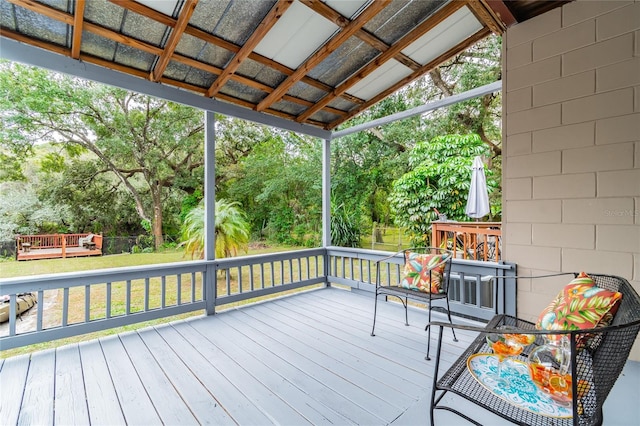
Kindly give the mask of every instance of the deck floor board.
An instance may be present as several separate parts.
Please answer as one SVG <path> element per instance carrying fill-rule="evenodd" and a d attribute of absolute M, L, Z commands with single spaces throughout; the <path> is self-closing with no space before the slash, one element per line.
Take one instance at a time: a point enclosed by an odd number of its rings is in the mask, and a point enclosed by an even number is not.
<path fill-rule="evenodd" d="M 55 408 L 54 417 L 54 423 L 64 425 L 84 425 L 89 423 L 89 418 L 84 381 L 79 349 L 79 345 L 75 344 L 57 349 L 56 354 L 55 379 L 55 389 L 54 404 Z"/>
<path fill-rule="evenodd" d="M 404 309 L 401 304 L 379 302 L 375 337 L 370 336 L 373 311 L 372 294 L 330 288 L 306 292 L 258 304 L 230 309 L 208 317 L 196 317 L 32 354 L 0 360 L 0 424 L 129 424 L 160 425 L 218 424 L 263 425 L 273 424 L 298 425 L 306 424 L 411 425 L 429 423 L 429 401 L 434 362 L 425 361 L 427 312 L 423 309 L 409 308 L 410 327 L 404 326 Z M 636 401 L 640 379 L 640 363 L 629 362 L 605 406 L 605 425 L 639 424 L 640 418 Z M 474 337 L 473 333 L 460 331 L 455 343 L 446 330 L 441 362 L 443 369 L 452 363 Z M 484 424 L 507 425 L 505 421 L 457 397 L 448 395 L 445 399 Z M 463 420 L 447 412 L 437 412 L 436 424 L 464 424 Z M 456 323 L 470 323 L 466 319 L 454 318 Z M 434 314 L 439 321 L 445 318 L 442 314 Z M 432 343 L 436 342 L 436 333 L 432 333 Z"/>

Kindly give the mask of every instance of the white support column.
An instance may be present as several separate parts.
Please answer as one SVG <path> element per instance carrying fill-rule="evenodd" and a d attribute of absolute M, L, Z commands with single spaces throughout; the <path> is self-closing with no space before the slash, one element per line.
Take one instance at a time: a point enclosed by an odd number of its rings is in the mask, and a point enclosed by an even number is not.
<path fill-rule="evenodd" d="M 204 221 L 204 253 L 205 260 L 210 261 L 215 260 L 215 113 L 210 111 L 205 111 L 205 133 L 204 156 L 205 171 L 204 182 L 204 212 L 205 216 Z M 207 315 L 211 315 L 215 313 L 216 290 L 216 271 L 213 261 L 207 269 L 205 286 L 206 296 L 206 307 Z"/>
<path fill-rule="evenodd" d="M 322 237 L 323 249 L 331 245 L 331 235 L 330 231 L 331 217 L 330 213 L 331 189 L 330 169 L 331 169 L 330 159 L 331 149 L 331 141 L 327 139 L 323 142 L 322 161 L 322 221 L 323 225 L 322 232 Z"/>
<path fill-rule="evenodd" d="M 331 245 L 331 181 L 330 176 L 331 164 L 330 160 L 331 150 L 331 139 L 327 139 L 323 141 L 322 160 L 322 243 L 324 250 Z M 331 286 L 327 279 L 330 270 L 329 266 L 330 258 L 325 251 L 324 262 L 324 274 L 327 286 Z"/>

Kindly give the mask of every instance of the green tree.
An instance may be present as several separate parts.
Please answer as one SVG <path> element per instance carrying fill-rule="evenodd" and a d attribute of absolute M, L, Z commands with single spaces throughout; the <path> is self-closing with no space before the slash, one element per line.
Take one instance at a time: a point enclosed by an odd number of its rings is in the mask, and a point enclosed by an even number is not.
<path fill-rule="evenodd" d="M 462 221 L 468 220 L 465 211 L 472 170 L 472 163 L 475 156 L 489 156 L 489 148 L 476 133 L 469 135 L 450 135 L 437 137 L 430 141 L 418 143 L 410 153 L 410 171 L 394 182 L 392 192 L 389 200 L 395 216 L 396 224 L 408 230 L 409 236 L 414 244 L 424 243 L 432 220 L 436 217 L 435 208 L 446 215 L 449 219 Z M 487 185 L 490 193 L 497 188 L 497 183 L 491 172 L 487 171 Z"/>
<path fill-rule="evenodd" d="M 40 142 L 80 147 L 82 151 L 92 153 L 96 174 L 110 174 L 114 179 L 115 185 L 124 189 L 130 197 L 141 222 L 150 224 L 157 248 L 163 243 L 164 204 L 174 189 L 189 194 L 202 185 L 203 147 L 203 114 L 196 109 L 130 92 L 11 63 L 3 62 L 0 68 L 0 113 L 5 124 L 0 131 L 0 144 L 3 148 L 2 162 L 10 162 L 29 154 L 34 144 Z"/>
<path fill-rule="evenodd" d="M 250 232 L 244 213 L 237 202 L 229 202 L 223 199 L 218 199 L 215 204 L 215 257 L 219 258 L 235 256 L 240 248 L 247 251 Z M 186 253 L 193 257 L 204 258 L 204 250 L 205 226 L 204 219 L 204 204 L 201 202 L 187 214 L 182 229 L 182 244 Z"/>

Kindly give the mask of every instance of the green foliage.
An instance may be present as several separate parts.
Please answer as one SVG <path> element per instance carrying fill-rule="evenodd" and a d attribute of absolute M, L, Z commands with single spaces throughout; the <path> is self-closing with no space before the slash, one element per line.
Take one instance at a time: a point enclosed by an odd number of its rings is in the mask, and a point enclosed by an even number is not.
<path fill-rule="evenodd" d="M 354 211 L 347 208 L 344 204 L 339 205 L 331 204 L 331 244 L 336 246 L 347 247 L 360 247 L 361 225 L 359 222 L 359 215 Z"/>
<path fill-rule="evenodd" d="M 246 221 L 245 214 L 240 208 L 238 202 L 229 202 L 223 199 L 217 199 L 215 206 L 215 257 L 219 258 L 235 256 L 240 248 L 247 252 L 250 232 L 249 225 Z M 203 258 L 205 241 L 204 204 L 200 203 L 187 214 L 182 230 L 182 244 L 186 253 L 193 257 Z"/>
<path fill-rule="evenodd" d="M 489 150 L 477 134 L 469 135 L 450 135 L 437 137 L 428 142 L 418 143 L 410 153 L 409 160 L 412 170 L 394 182 L 392 192 L 389 198 L 396 224 L 401 227 L 406 228 L 414 244 L 424 243 L 431 221 L 437 217 L 434 208 L 447 215 L 449 219 L 462 221 L 469 220 L 465 213 L 466 202 L 470 184 L 473 158 L 478 155 L 485 156 L 489 154 Z M 497 183 L 490 171 L 486 171 L 488 189 L 490 193 L 497 188 Z"/>
<path fill-rule="evenodd" d="M 124 210 L 138 215 L 136 227 L 142 227 L 153 233 L 158 247 L 162 244 L 164 213 L 178 213 L 180 208 L 179 200 L 202 185 L 203 147 L 203 113 L 196 109 L 150 97 L 13 63 L 3 62 L 0 66 L 0 112 L 4 124 L 0 131 L 0 161 L 19 163 L 19 167 L 8 177 L 14 178 L 24 173 L 25 159 L 34 154 L 34 145 L 46 143 L 62 149 L 51 149 L 40 159 L 41 172 L 53 176 L 49 187 L 58 184 L 54 192 L 63 193 L 65 188 L 83 190 L 89 193 L 127 195 L 134 208 Z M 108 218 L 101 214 L 100 197 L 85 198 L 83 204 L 76 203 L 83 196 L 76 194 L 62 196 L 72 203 L 72 212 L 88 209 L 106 226 Z M 85 179 L 82 184 L 76 185 L 76 174 L 82 174 Z M 74 219 L 78 227 L 86 218 Z"/>

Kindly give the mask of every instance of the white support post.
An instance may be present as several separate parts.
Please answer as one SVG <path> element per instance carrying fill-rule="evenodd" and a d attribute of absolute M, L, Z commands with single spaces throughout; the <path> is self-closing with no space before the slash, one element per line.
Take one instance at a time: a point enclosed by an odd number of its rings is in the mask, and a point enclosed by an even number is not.
<path fill-rule="evenodd" d="M 330 212 L 331 206 L 331 182 L 330 175 L 331 165 L 330 161 L 331 151 L 331 140 L 327 139 L 323 142 L 322 161 L 322 241 L 324 250 L 331 245 L 331 216 Z M 325 254 L 324 261 L 324 273 L 325 279 L 329 274 L 329 256 Z M 327 279 L 326 285 L 331 286 Z"/>
<path fill-rule="evenodd" d="M 205 168 L 204 191 L 204 212 L 205 216 L 204 221 L 205 225 L 204 230 L 204 256 L 206 261 L 211 261 L 207 268 L 205 276 L 206 307 L 207 315 L 215 314 L 216 295 L 216 270 L 214 261 L 215 259 L 215 113 L 211 111 L 205 111 L 205 135 L 204 158 Z"/>

